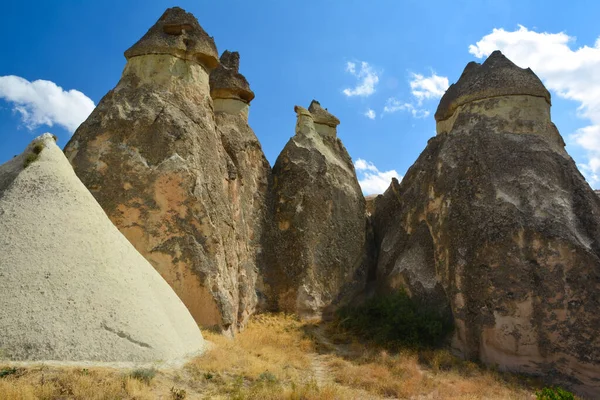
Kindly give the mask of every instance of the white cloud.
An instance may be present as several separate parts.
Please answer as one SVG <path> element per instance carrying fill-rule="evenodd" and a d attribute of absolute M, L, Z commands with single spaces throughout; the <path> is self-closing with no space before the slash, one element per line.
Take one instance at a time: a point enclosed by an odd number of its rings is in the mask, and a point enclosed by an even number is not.
<path fill-rule="evenodd" d="M 369 108 L 364 114 L 366 117 L 372 120 L 376 118 L 376 112 L 373 110 Z"/>
<path fill-rule="evenodd" d="M 574 50 L 569 46 L 574 45 L 576 39 L 563 32 L 555 33 L 537 32 L 530 30 L 523 26 L 514 31 L 506 31 L 502 29 L 495 29 L 474 45 L 469 46 L 469 52 L 479 58 L 489 55 L 495 50 L 500 50 L 510 59 L 522 68 L 529 67 L 544 81 L 547 88 L 560 97 L 579 102 L 578 112 L 580 117 L 588 119 L 592 124 L 578 130 L 569 138 L 587 151 L 587 162 L 578 164 L 592 185 L 600 184 L 600 38 L 595 41 L 594 47 L 583 46 Z"/>
<path fill-rule="evenodd" d="M 38 80 L 31 82 L 21 77 L 9 75 L 10 76 L 0 76 L 0 98 L 13 104 L 13 111 L 18 112 L 21 116 L 23 122 L 27 128 L 32 129 L 42 125 L 53 126 L 54 124 L 61 125 L 72 133 L 87 118 L 95 107 L 94 102 L 81 92 L 76 90 L 65 91 L 61 87 L 50 81 Z"/>
<path fill-rule="evenodd" d="M 425 100 L 441 98 L 449 86 L 448 77 L 439 76 L 434 73 L 430 76 L 426 77 L 420 74 L 412 73 L 412 80 L 409 81 L 412 95 L 418 100 L 418 104 L 421 105 L 424 99 Z"/>
<path fill-rule="evenodd" d="M 395 170 L 384 171 L 384 172 L 378 170 L 374 164 L 368 161 L 359 158 L 354 164 L 359 179 L 359 183 L 364 194 L 366 195 L 383 193 L 390 185 L 392 178 L 402 179 Z"/>
<path fill-rule="evenodd" d="M 430 115 L 429 111 L 424 109 L 418 108 L 412 103 L 403 103 L 397 99 L 393 97 L 387 99 L 387 101 L 383 111 L 385 113 L 394 113 L 398 111 L 403 111 L 410 112 L 414 118 L 425 118 Z"/>
<path fill-rule="evenodd" d="M 378 73 L 366 62 L 361 62 L 358 71 L 356 63 L 352 62 L 348 62 L 346 66 L 346 71 L 357 78 L 358 82 L 354 88 L 347 88 L 342 91 L 348 97 L 356 96 L 367 97 L 371 95 L 375 92 L 375 87 L 379 81 Z"/>
<path fill-rule="evenodd" d="M 430 111 L 422 107 L 424 100 L 436 99 L 442 97 L 449 85 L 447 77 L 439 76 L 434 73 L 427 77 L 421 74 L 411 73 L 411 78 L 408 82 L 411 89 L 411 93 L 413 97 L 412 101 L 408 102 L 403 102 L 394 97 L 389 97 L 383 110 L 383 113 L 394 113 L 398 111 L 402 111 L 409 112 L 415 118 L 425 118 L 430 115 Z"/>

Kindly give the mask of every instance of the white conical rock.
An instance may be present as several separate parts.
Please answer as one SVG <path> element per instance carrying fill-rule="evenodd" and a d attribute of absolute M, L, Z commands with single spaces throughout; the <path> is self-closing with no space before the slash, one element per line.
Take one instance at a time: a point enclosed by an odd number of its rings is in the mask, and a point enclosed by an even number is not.
<path fill-rule="evenodd" d="M 203 351 L 205 343 L 195 322 L 182 302 L 159 274 L 135 249 L 111 222 L 94 198 L 80 181 L 51 134 L 44 134 L 33 141 L 23 154 L 0 166 L 0 358 L 17 361 L 118 362 L 178 362 Z"/>

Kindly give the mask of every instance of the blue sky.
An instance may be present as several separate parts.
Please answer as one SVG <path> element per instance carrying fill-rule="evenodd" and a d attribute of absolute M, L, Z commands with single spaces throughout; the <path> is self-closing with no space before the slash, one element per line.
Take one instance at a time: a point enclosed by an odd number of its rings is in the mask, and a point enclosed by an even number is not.
<path fill-rule="evenodd" d="M 561 2 L 557 1 L 459 0 L 450 1 L 334 0 L 180 1 L 40 1 L 4 1 L 0 37 L 4 38 L 0 66 L 0 164 L 21 152 L 32 137 L 47 131 L 57 135 L 64 146 L 75 128 L 108 91 L 116 85 L 125 64 L 124 51 L 139 39 L 167 7 L 177 5 L 194 14 L 207 32 L 214 37 L 219 51 L 238 50 L 241 56 L 241 70 L 257 95 L 251 106 L 250 122 L 271 164 L 294 132 L 295 121 L 294 104 L 307 106 L 314 97 L 342 120 L 338 132 L 356 165 L 365 193 L 383 191 L 393 175 L 403 176 L 435 133 L 434 113 L 441 95 L 449 83 L 455 82 L 468 61 L 481 61 L 497 47 L 522 68 L 529 66 L 541 77 L 553 95 L 552 117 L 568 145 L 568 149 L 593 187 L 600 187 L 600 46 L 595 45 L 600 33 L 597 21 L 600 3 L 593 1 Z"/>

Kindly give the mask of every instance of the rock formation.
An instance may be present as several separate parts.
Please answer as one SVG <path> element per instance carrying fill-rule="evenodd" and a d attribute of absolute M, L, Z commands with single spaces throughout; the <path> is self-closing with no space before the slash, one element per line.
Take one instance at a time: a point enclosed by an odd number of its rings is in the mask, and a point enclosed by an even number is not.
<path fill-rule="evenodd" d="M 273 168 L 272 210 L 273 226 L 271 233 L 270 259 L 269 270 L 264 273 L 271 308 L 294 313 L 307 318 L 319 317 L 345 299 L 364 287 L 367 271 L 365 201 L 358 183 L 352 161 L 346 150 L 336 134 L 338 119 L 313 100 L 308 110 L 296 105 L 297 120 L 295 136 L 291 138 L 279 156 Z"/>
<path fill-rule="evenodd" d="M 496 51 L 482 64 L 469 63 L 458 82 L 450 87 L 442 99 L 436 114 L 438 136 L 433 138 L 400 183 L 394 182 L 383 196 L 376 199 L 373 221 L 379 254 L 377 275 L 387 288 L 404 286 L 414 295 L 438 305 L 443 312 L 450 307 L 456 326 L 453 349 L 466 357 L 497 365 L 504 369 L 542 375 L 551 381 L 571 387 L 586 395 L 600 396 L 600 245 L 600 201 L 565 151 L 561 137 L 550 119 L 550 95 L 532 71 L 519 68 Z"/>
<path fill-rule="evenodd" d="M 233 213 L 233 220 L 235 235 L 235 243 L 229 267 L 238 269 L 239 306 L 238 323 L 244 325 L 249 315 L 253 313 L 257 302 L 256 289 L 259 264 L 264 266 L 263 235 L 266 225 L 267 192 L 269 184 L 270 166 L 264 155 L 260 143 L 248 123 L 249 102 L 255 97 L 245 77 L 239 73 L 239 53 L 226 51 L 220 57 L 221 65 L 210 74 L 210 87 L 217 127 L 217 132 L 220 136 L 222 145 L 228 156 L 228 177 L 226 186 Z"/>
<path fill-rule="evenodd" d="M 0 340 L 1 358 L 18 361 L 120 362 L 175 362 L 203 350 L 205 341 L 189 312 L 170 287 L 109 220 L 99 204 L 80 181 L 50 134 L 44 134 L 32 142 L 23 154 L 0 166 L 0 245 Z"/>
<path fill-rule="evenodd" d="M 177 7 L 168 9 L 141 39 L 125 52 L 127 63 L 120 81 L 100 102 L 89 118 L 81 125 L 67 145 L 65 151 L 77 174 L 102 206 L 112 221 L 138 250 L 160 273 L 182 299 L 198 323 L 204 326 L 214 326 L 224 331 L 235 331 L 241 323 L 237 316 L 248 314 L 248 298 L 253 297 L 245 292 L 254 290 L 240 283 L 240 274 L 244 276 L 253 266 L 247 260 L 252 250 L 244 250 L 243 259 L 239 261 L 240 238 L 252 231 L 252 227 L 240 229 L 239 206 L 232 206 L 230 197 L 236 190 L 231 183 L 236 176 L 235 163 L 223 147 L 222 130 L 217 132 L 209 83 L 209 73 L 220 64 L 213 39 L 206 34 L 194 16 Z"/>

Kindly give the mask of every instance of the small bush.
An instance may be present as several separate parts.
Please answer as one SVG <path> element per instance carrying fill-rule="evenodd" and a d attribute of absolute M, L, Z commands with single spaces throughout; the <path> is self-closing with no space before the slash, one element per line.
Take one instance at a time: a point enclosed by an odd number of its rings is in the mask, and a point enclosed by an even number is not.
<path fill-rule="evenodd" d="M 575 400 L 575 396 L 571 393 L 559 387 L 546 387 L 540 391 L 536 392 L 536 400 Z"/>
<path fill-rule="evenodd" d="M 187 396 L 187 392 L 183 389 L 177 389 L 174 387 L 173 386 L 170 390 L 171 396 L 173 400 L 184 400 Z"/>
<path fill-rule="evenodd" d="M 278 380 L 277 379 L 275 375 L 268 371 L 265 371 L 259 375 L 258 380 L 263 382 L 270 383 L 277 383 Z"/>
<path fill-rule="evenodd" d="M 209 380 L 213 379 L 214 375 L 211 372 L 207 372 L 203 374 L 203 375 L 206 380 Z"/>
<path fill-rule="evenodd" d="M 33 148 L 32 150 L 34 154 L 38 155 L 42 152 L 44 148 L 44 144 L 42 143 L 37 143 Z"/>
<path fill-rule="evenodd" d="M 23 165 L 24 168 L 26 168 L 34 162 L 39 158 L 39 155 L 34 153 L 29 153 L 25 158 Z"/>
<path fill-rule="evenodd" d="M 135 379 L 147 384 L 150 384 L 151 380 L 156 376 L 157 370 L 153 368 L 140 368 L 142 369 L 137 369 L 131 372 L 130 375 L 131 378 Z"/>
<path fill-rule="evenodd" d="M 11 375 L 18 373 L 16 368 L 2 368 L 4 369 L 0 369 L 0 378 L 1 378 Z"/>
<path fill-rule="evenodd" d="M 403 289 L 391 295 L 375 297 L 368 300 L 362 305 L 355 307 L 344 307 L 337 312 L 338 326 L 365 339 L 373 341 L 378 344 L 390 347 L 410 347 L 417 348 L 439 346 L 452 330 L 452 323 L 436 311 L 420 306 L 408 296 Z"/>

